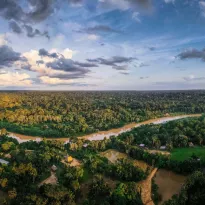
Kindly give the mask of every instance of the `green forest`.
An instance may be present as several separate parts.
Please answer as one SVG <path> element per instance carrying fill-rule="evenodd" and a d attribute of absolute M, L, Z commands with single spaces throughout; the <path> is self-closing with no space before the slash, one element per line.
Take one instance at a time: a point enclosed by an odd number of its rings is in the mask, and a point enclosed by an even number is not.
<path fill-rule="evenodd" d="M 1 117 L 0 144 L 0 203 L 4 205 L 101 205 L 142 205 L 149 201 L 157 205 L 203 205 L 205 197 L 205 116 L 182 119 L 160 124 L 143 125 L 123 133 L 118 136 L 113 136 L 108 139 L 93 141 L 77 138 L 71 138 L 69 143 L 43 138 L 40 142 L 31 141 L 20 143 L 15 139 L 9 137 L 8 132 L 13 125 L 17 132 L 32 132 L 33 126 L 40 131 L 45 132 L 53 125 L 67 124 L 63 120 L 65 116 L 60 99 L 69 95 L 73 102 L 69 107 L 73 114 L 84 116 L 93 114 L 88 108 L 96 99 L 107 100 L 108 105 L 113 101 L 113 108 L 110 104 L 107 108 L 116 112 L 124 106 L 127 111 L 128 117 L 132 112 L 138 112 L 145 108 L 129 108 L 132 104 L 132 94 L 134 99 L 141 98 L 142 107 L 147 105 L 147 115 L 138 114 L 138 121 L 154 117 L 154 113 L 159 116 L 168 113 L 203 113 L 203 92 L 193 93 L 189 91 L 172 93 L 157 92 L 152 94 L 158 101 L 150 103 L 149 97 L 150 93 L 126 92 L 109 93 L 99 92 L 71 93 L 55 93 L 60 96 L 54 99 L 58 102 L 53 112 L 50 106 L 55 103 L 48 100 L 55 96 L 53 93 L 43 93 L 37 100 L 38 93 L 29 92 L 17 94 L 9 93 L 7 98 L 4 92 L 0 94 L 5 98 L 2 102 L 3 119 Z M 179 181 L 179 191 L 172 194 L 172 198 L 164 200 L 164 194 L 161 190 L 161 184 L 157 180 L 157 175 L 161 170 L 165 170 L 170 174 L 186 178 L 183 186 Z M 32 116 L 37 116 L 34 110 L 38 108 L 43 110 L 42 115 L 46 113 L 55 116 L 58 112 L 59 122 L 38 117 L 43 121 L 37 123 L 26 117 L 25 112 L 22 118 L 18 116 L 13 122 L 5 118 L 5 113 L 18 113 L 18 110 L 25 110 L 34 112 Z M 47 96 L 47 108 L 43 109 L 45 102 L 39 100 L 43 96 Z M 189 104 L 191 110 L 185 110 L 183 106 L 179 109 L 183 102 Z M 87 105 L 80 107 L 79 102 L 83 103 L 82 99 L 87 99 Z M 160 101 L 164 103 L 164 107 L 160 109 L 156 107 Z M 96 122 L 84 118 L 86 122 L 93 123 L 92 126 L 97 126 Z M 185 97 L 192 96 L 198 104 L 193 100 L 185 101 Z M 134 120 L 126 118 L 123 123 Z M 116 99 L 121 96 L 123 103 Z M 76 97 L 81 99 L 75 103 Z M 74 103 L 76 107 L 75 113 L 73 109 Z M 53 133 L 61 131 L 53 129 Z M 124 101 L 124 95 L 129 97 Z M 167 179 L 163 177 L 165 185 Z M 127 107 L 124 103 L 127 99 Z M 101 120 L 100 116 L 95 118 Z M 30 97 L 36 94 L 35 98 Z M 111 96 L 115 96 L 111 101 Z M 180 94 L 181 98 L 177 101 Z M 165 98 L 169 96 L 170 100 Z"/>
<path fill-rule="evenodd" d="M 187 114 L 201 113 L 205 112 L 205 91 L 172 91 L 168 92 L 162 91 L 146 91 L 142 92 L 132 91 L 117 91 L 109 92 L 104 91 L 93 92 L 89 91 L 69 92 L 62 92 L 58 91 L 54 92 L 39 92 L 19 91 L 17 92 L 0 92 L 0 128 L 5 128 L 9 131 L 35 136 L 59 138 L 62 137 L 69 137 L 78 136 L 103 130 L 119 127 L 131 122 L 138 122 L 167 115 L 173 115 L 186 113 Z"/>

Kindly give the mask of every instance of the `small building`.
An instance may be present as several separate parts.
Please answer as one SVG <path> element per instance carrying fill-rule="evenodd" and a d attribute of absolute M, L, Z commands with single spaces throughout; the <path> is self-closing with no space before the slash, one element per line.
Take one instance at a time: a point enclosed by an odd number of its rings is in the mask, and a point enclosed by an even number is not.
<path fill-rule="evenodd" d="M 166 150 L 166 146 L 162 146 L 161 145 L 160 150 Z"/>
<path fill-rule="evenodd" d="M 0 164 L 3 164 L 8 165 L 10 163 L 8 161 L 1 159 L 0 160 Z"/>
<path fill-rule="evenodd" d="M 89 145 L 86 143 L 84 144 L 83 145 L 84 149 L 85 148 Z"/>
<path fill-rule="evenodd" d="M 57 171 L 57 168 L 54 164 L 51 168 L 52 171 L 55 172 Z"/>
<path fill-rule="evenodd" d="M 140 144 L 139 147 L 143 147 L 144 149 L 145 145 L 146 144 Z"/>

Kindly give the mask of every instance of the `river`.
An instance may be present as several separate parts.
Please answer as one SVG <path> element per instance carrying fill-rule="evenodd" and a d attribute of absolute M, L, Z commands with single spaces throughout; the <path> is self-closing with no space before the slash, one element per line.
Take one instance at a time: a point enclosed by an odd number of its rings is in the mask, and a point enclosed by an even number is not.
<path fill-rule="evenodd" d="M 143 125 L 152 124 L 160 124 L 180 119 L 191 117 L 199 117 L 202 115 L 200 114 L 194 114 L 190 115 L 182 115 L 170 117 L 165 117 L 153 119 L 138 123 L 131 123 L 124 126 L 120 128 L 112 129 L 111 129 L 107 131 L 100 131 L 96 133 L 88 135 L 82 136 L 83 137 L 78 137 L 79 139 L 83 139 L 91 141 L 95 141 L 102 140 L 105 138 L 109 138 L 112 136 L 117 136 L 121 134 L 122 133 L 129 131 L 133 128 L 138 127 Z M 39 142 L 43 140 L 42 139 L 41 137 L 36 137 L 18 134 L 16 133 L 12 133 L 10 132 L 8 136 L 12 138 L 14 138 L 20 143 L 26 142 L 31 140 Z M 69 138 L 51 138 L 48 140 L 57 140 L 61 141 L 65 143 L 69 143 Z"/>

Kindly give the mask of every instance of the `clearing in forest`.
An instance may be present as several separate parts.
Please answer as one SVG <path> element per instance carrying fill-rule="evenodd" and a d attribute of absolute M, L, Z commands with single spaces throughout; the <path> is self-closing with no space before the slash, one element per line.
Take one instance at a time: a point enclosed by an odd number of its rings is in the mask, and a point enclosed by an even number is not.
<path fill-rule="evenodd" d="M 205 148 L 203 147 L 190 147 L 186 148 L 174 148 L 171 153 L 171 159 L 174 160 L 182 161 L 186 160 L 192 156 L 193 154 L 202 160 L 202 159 L 205 160 Z"/>
<path fill-rule="evenodd" d="M 101 156 L 106 157 L 111 163 L 115 163 L 118 161 L 116 160 L 123 159 L 127 159 L 131 162 L 136 166 L 140 168 L 144 171 L 147 171 L 148 168 L 152 170 L 152 169 L 148 164 L 143 161 L 139 160 L 135 160 L 129 157 L 127 154 L 119 152 L 118 151 L 113 149 L 110 149 L 106 151 L 101 153 Z"/>
<path fill-rule="evenodd" d="M 58 182 L 58 178 L 57 180 L 56 173 L 52 171 L 51 172 L 51 176 L 46 179 L 39 184 L 39 187 L 45 184 L 49 184 L 56 185 Z"/>

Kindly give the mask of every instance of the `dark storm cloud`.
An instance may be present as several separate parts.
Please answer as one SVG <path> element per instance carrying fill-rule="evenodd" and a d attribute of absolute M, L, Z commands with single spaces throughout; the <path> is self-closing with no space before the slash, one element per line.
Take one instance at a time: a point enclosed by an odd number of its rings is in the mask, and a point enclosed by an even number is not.
<path fill-rule="evenodd" d="M 58 58 L 59 56 L 59 54 L 55 53 L 56 52 L 50 53 L 46 50 L 44 49 L 40 49 L 39 52 L 39 56 L 44 57 Z"/>
<path fill-rule="evenodd" d="M 182 60 L 189 59 L 200 59 L 204 61 L 205 61 L 205 49 L 201 50 L 193 49 L 188 49 L 190 50 L 186 50 L 180 53 L 177 57 L 178 58 Z"/>
<path fill-rule="evenodd" d="M 21 34 L 22 33 L 22 29 L 21 28 L 15 21 L 11 21 L 9 24 L 9 26 L 14 33 Z"/>
<path fill-rule="evenodd" d="M 87 59 L 88 62 L 98 63 L 102 65 L 113 66 L 117 66 L 117 64 L 125 63 L 129 63 L 135 60 L 137 60 L 137 58 L 129 57 L 118 56 L 114 56 L 114 57 L 108 59 L 102 58 L 91 59 Z"/>
<path fill-rule="evenodd" d="M 21 57 L 21 54 L 17 52 L 15 52 L 12 48 L 5 45 L 1 46 L 0 47 L 0 68 L 4 67 L 8 67 L 12 66 L 14 62 L 19 61 L 26 61 L 26 59 Z"/>

